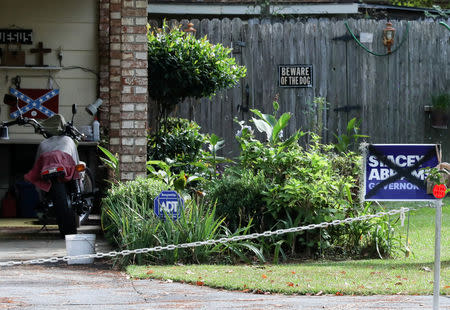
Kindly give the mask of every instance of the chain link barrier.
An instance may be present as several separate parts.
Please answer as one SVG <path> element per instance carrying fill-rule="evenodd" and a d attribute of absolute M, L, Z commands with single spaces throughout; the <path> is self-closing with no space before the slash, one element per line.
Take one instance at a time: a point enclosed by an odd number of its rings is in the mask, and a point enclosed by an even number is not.
<path fill-rule="evenodd" d="M 247 235 L 234 236 L 187 243 L 179 244 L 174 244 L 163 246 L 159 246 L 148 248 L 143 248 L 131 250 L 113 251 L 106 253 L 85 254 L 83 255 L 58 257 L 45 258 L 20 261 L 14 261 L 0 262 L 0 267 L 6 266 L 27 265 L 50 263 L 56 263 L 62 261 L 66 261 L 78 259 L 104 258 L 108 257 L 112 258 L 120 255 L 125 256 L 133 254 L 143 254 L 151 252 L 157 252 L 165 250 L 171 250 L 180 249 L 203 246 L 204 245 L 214 245 L 218 243 L 224 244 L 229 242 L 233 242 L 259 238 L 260 237 L 267 237 L 275 235 L 282 235 L 288 233 L 292 233 L 320 228 L 326 228 L 330 226 L 337 226 L 343 224 L 349 224 L 358 221 L 365 221 L 370 219 L 399 214 L 402 218 L 406 213 L 417 209 L 403 207 L 402 208 L 385 212 L 379 212 L 374 214 L 361 216 L 353 218 L 347 218 L 343 220 L 336 220 L 329 222 L 324 222 L 317 224 L 313 224 L 285 229 L 280 229 L 273 231 L 266 231 L 262 233 L 254 233 Z"/>

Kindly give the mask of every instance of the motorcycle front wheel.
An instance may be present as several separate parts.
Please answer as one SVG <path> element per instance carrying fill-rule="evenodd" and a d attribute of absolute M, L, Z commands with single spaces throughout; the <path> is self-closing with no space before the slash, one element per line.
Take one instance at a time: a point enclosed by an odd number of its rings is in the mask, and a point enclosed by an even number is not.
<path fill-rule="evenodd" d="M 76 234 L 77 232 L 78 216 L 71 207 L 70 199 L 67 193 L 66 184 L 58 181 L 53 181 L 49 194 L 54 206 L 58 227 L 60 232 L 62 236 L 69 234 Z"/>

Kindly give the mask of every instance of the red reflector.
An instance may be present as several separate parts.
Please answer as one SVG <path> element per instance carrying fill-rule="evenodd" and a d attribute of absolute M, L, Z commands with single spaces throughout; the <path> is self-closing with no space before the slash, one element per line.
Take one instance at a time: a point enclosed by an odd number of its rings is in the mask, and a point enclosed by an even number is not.
<path fill-rule="evenodd" d="M 49 170 L 45 170 L 47 171 L 43 171 L 42 170 L 41 175 L 45 175 L 49 174 Z"/>
<path fill-rule="evenodd" d="M 57 169 L 57 173 L 58 172 L 64 171 L 64 168 L 62 167 L 58 167 Z"/>

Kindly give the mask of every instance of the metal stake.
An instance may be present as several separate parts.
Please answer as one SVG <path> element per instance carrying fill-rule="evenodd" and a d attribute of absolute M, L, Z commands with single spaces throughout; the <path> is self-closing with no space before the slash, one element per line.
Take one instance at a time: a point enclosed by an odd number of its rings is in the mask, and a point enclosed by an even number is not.
<path fill-rule="evenodd" d="M 435 251 L 434 272 L 434 276 L 433 299 L 433 310 L 438 310 L 439 308 L 440 281 L 440 265 L 441 235 L 442 208 L 443 203 L 443 199 L 438 199 L 435 204 L 436 205 L 435 222 Z"/>

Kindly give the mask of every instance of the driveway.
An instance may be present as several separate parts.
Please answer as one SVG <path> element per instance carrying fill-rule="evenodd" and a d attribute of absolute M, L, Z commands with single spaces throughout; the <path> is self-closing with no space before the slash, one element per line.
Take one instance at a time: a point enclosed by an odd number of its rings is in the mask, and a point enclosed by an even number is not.
<path fill-rule="evenodd" d="M 115 270 L 109 261 L 96 260 L 93 265 L 68 265 L 64 262 L 54 264 L 7 267 L 0 267 L 0 309 L 152 309 L 312 309 L 424 309 L 432 309 L 432 296 L 304 296 L 264 295 L 220 290 L 179 283 L 155 280 L 132 280 L 123 272 Z M 18 231 L 16 228 L 0 229 L 0 261 L 32 259 L 66 255 L 65 244 L 55 229 L 38 233 L 32 229 L 28 230 L 22 227 Z M 110 250 L 96 227 L 87 227 L 83 232 L 98 233 L 96 244 L 97 251 L 105 252 Z M 441 296 L 441 309 L 450 309 L 450 298 Z"/>
<path fill-rule="evenodd" d="M 426 296 L 310 296 L 260 295 L 220 290 L 179 283 L 155 280 L 133 280 L 122 272 L 113 270 L 111 265 L 100 262 L 96 262 L 89 266 L 59 264 L 53 265 L 44 265 L 9 267 L 0 267 L 0 309 L 147 309 L 303 309 L 432 309 L 432 296 Z M 441 297 L 441 309 L 450 309 L 450 299 L 446 297 Z"/>

